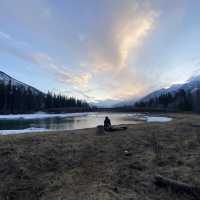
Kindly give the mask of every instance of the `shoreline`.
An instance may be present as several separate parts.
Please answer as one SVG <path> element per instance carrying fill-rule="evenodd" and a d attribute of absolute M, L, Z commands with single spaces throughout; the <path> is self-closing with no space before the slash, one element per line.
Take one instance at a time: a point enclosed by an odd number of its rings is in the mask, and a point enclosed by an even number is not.
<path fill-rule="evenodd" d="M 88 128 L 77 129 L 69 130 L 53 130 L 39 131 L 35 130 L 37 131 L 29 132 L 16 133 L 6 134 L 1 134 L 1 129 L 0 132 L 0 136 L 7 136 L 11 135 L 9 136 L 15 135 L 13 136 L 18 135 L 26 135 L 41 134 L 53 134 L 51 133 L 56 134 L 63 133 L 67 134 L 73 132 L 88 131 L 95 131 L 96 129 L 96 127 L 92 127 Z M 112 127 L 127 126 L 134 126 L 139 124 L 141 123 L 138 123 L 134 124 L 123 124 L 115 125 Z M 143 123 L 147 123 L 149 122 L 145 122 Z M 7 130 L 2 130 L 5 131 Z M 10 131 L 9 129 L 8 131 Z M 107 133 L 109 133 L 108 131 Z M 76 134 L 78 134 L 77 132 Z"/>

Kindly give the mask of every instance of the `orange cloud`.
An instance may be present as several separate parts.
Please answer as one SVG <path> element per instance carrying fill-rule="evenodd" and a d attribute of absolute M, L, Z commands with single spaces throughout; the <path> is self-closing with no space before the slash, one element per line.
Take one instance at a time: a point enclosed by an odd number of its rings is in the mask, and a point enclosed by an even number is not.
<path fill-rule="evenodd" d="M 116 34 L 116 42 L 118 43 L 119 59 L 119 68 L 123 68 L 127 65 L 127 61 L 130 54 L 130 50 L 137 51 L 137 47 L 142 43 L 144 38 L 147 36 L 149 32 L 153 27 L 154 22 L 156 14 L 153 12 L 149 12 L 151 13 L 146 16 L 140 17 L 139 19 L 135 20 L 130 20 L 124 21 L 117 27 Z"/>
<path fill-rule="evenodd" d="M 144 41 L 145 37 L 147 37 L 153 28 L 155 23 L 156 18 L 158 15 L 154 10 L 148 10 L 144 13 L 139 13 L 137 12 L 136 16 L 134 13 L 128 14 L 119 15 L 114 21 L 111 21 L 110 27 L 107 28 L 107 32 L 100 35 L 94 36 L 91 40 L 88 45 L 89 51 L 89 59 L 87 62 L 93 69 L 93 71 L 101 72 L 113 70 L 118 70 L 122 69 L 127 66 L 128 62 L 129 56 L 134 54 L 134 52 L 137 52 L 138 48 Z"/>
<path fill-rule="evenodd" d="M 137 66 L 134 66 L 134 58 L 144 43 L 146 38 L 150 35 L 155 26 L 158 15 L 158 13 L 152 9 L 146 9 L 141 12 L 142 8 L 138 6 L 136 14 L 134 12 L 130 12 L 119 14 L 118 18 L 115 18 L 107 29 L 107 32 L 101 38 L 95 37 L 95 41 L 90 43 L 89 49 L 91 49 L 90 54 L 90 59 L 86 62 L 89 67 L 88 68 L 94 75 L 94 77 L 97 77 L 96 82 L 99 82 L 99 85 L 103 88 L 102 91 L 92 93 L 92 96 L 98 96 L 98 99 L 127 99 L 129 98 L 143 95 L 147 89 L 146 85 L 137 74 L 134 68 Z M 129 61 L 130 56 L 132 61 L 130 65 Z"/>
<path fill-rule="evenodd" d="M 84 89 L 88 87 L 88 84 L 92 77 L 93 76 L 89 73 L 76 73 L 69 70 L 65 67 L 57 65 L 53 59 L 48 55 L 44 53 L 33 53 L 28 56 L 32 61 L 33 62 L 41 67 L 42 67 L 52 72 L 56 77 L 59 82 L 66 84 L 70 84 L 75 87 L 77 87 L 81 89 Z"/>

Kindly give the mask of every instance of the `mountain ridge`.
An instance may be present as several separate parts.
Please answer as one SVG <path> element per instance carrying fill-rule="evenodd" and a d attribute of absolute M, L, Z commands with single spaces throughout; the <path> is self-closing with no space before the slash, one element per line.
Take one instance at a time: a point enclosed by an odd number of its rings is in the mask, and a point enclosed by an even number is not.
<path fill-rule="evenodd" d="M 179 84 L 174 84 L 172 85 L 168 88 L 162 88 L 158 90 L 156 90 L 148 94 L 139 100 L 145 102 L 150 100 L 151 98 L 155 98 L 161 96 L 159 95 L 164 94 L 171 93 L 173 95 L 180 90 L 183 90 L 187 92 L 191 92 L 195 90 L 200 90 L 200 75 L 198 74 L 189 78 L 185 83 Z"/>
<path fill-rule="evenodd" d="M 26 90 L 30 89 L 31 91 L 31 92 L 39 94 L 40 93 L 44 93 L 34 87 L 20 81 L 14 78 L 2 71 L 0 71 L 0 83 L 4 83 L 6 85 L 10 84 L 8 83 L 10 82 L 12 86 L 21 87 L 19 88 L 24 88 Z"/>

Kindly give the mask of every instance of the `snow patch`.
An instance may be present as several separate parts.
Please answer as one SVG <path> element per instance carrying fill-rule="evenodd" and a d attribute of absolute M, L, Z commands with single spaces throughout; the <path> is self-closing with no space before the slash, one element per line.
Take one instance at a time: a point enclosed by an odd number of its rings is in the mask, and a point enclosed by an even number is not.
<path fill-rule="evenodd" d="M 147 122 L 169 122 L 173 119 L 172 118 L 166 117 L 159 117 L 151 116 L 147 116 L 146 119 Z"/>
<path fill-rule="evenodd" d="M 30 128 L 18 130 L 0 130 L 0 135 L 5 135 L 16 134 L 27 133 L 42 132 L 48 132 L 53 130 L 42 128 L 36 128 L 32 127 Z"/>
<path fill-rule="evenodd" d="M 0 115 L 0 120 L 24 120 L 39 119 L 43 119 L 54 118 L 59 117 L 57 118 L 73 117 L 77 117 L 86 116 L 89 114 L 87 113 L 72 113 L 56 114 L 40 113 L 36 113 L 34 114 L 20 114 L 12 115 L 14 114 L 6 115 Z"/>

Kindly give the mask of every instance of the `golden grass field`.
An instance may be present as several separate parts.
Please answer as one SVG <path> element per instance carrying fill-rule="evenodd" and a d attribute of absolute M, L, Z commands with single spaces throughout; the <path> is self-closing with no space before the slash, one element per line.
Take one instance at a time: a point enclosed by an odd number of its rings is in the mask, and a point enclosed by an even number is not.
<path fill-rule="evenodd" d="M 133 125 L 128 125 L 128 130 L 109 133 L 100 135 L 96 133 L 96 129 L 89 129 L 63 132 L 26 134 L 7 136 L 0 136 L 0 200 L 112 200 L 157 200 L 194 199 L 194 197 L 186 195 L 182 193 L 178 193 L 162 188 L 156 187 L 154 183 L 154 175 L 158 174 L 193 185 L 200 185 L 200 116 L 192 114 L 170 114 L 173 118 L 172 122 L 164 123 L 148 123 Z"/>

